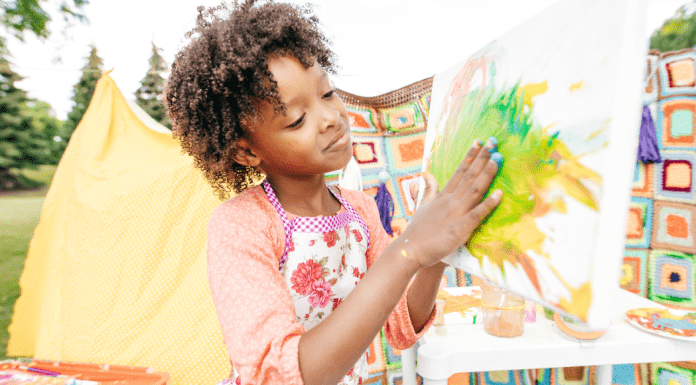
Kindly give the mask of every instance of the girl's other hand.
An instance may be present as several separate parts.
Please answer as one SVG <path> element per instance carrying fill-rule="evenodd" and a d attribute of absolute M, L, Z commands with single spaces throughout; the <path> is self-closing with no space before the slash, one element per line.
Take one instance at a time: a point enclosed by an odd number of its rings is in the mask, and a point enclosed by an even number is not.
<path fill-rule="evenodd" d="M 435 198 L 439 189 L 439 185 L 436 178 L 433 175 L 426 171 L 422 172 L 422 177 L 425 183 L 425 187 L 423 197 L 420 203 L 415 207 L 417 212 L 419 208 L 424 206 Z M 417 203 L 418 196 L 420 191 L 420 182 L 416 183 L 411 183 L 409 187 L 410 192 L 412 200 Z"/>
<path fill-rule="evenodd" d="M 502 156 L 496 152 L 497 142 L 495 138 L 489 138 L 485 145 L 478 140 L 474 143 L 443 190 L 437 193 L 438 186 L 435 177 L 428 173 L 423 174 L 426 184 L 424 197 L 413 220 L 402 235 L 398 238 L 408 258 L 415 258 L 420 268 L 432 266 L 460 246 L 466 243 L 473 232 L 481 222 L 500 202 L 503 191 L 497 190 L 484 200 L 480 201 L 498 172 L 499 165 L 502 161 Z"/>

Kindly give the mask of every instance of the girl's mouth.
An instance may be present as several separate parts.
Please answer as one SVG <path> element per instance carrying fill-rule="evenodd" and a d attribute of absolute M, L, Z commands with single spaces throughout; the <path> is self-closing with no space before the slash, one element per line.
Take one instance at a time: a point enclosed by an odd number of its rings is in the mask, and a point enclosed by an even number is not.
<path fill-rule="evenodd" d="M 334 138 L 330 143 L 324 150 L 324 152 L 334 150 L 341 149 L 348 145 L 351 140 L 348 129 L 345 129 L 340 136 Z"/>

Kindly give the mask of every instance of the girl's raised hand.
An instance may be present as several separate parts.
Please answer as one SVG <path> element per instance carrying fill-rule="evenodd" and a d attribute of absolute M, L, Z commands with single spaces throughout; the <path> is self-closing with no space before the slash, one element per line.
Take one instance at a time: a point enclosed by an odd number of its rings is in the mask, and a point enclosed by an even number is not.
<path fill-rule="evenodd" d="M 423 201 L 411 223 L 399 238 L 407 258 L 414 258 L 422 269 L 433 265 L 462 245 L 466 243 L 473 232 L 481 222 L 499 203 L 502 196 L 502 190 L 497 190 L 484 200 L 480 201 L 498 172 L 499 165 L 502 161 L 502 156 L 496 152 L 497 142 L 494 137 L 489 139 L 484 146 L 480 140 L 474 143 L 443 190 L 437 193 L 437 182 L 431 174 L 423 173 L 426 184 Z"/>

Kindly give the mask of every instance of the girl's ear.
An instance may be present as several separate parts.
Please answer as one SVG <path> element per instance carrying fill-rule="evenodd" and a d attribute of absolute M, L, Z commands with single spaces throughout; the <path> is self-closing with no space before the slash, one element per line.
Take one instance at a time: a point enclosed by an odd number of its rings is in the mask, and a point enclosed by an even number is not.
<path fill-rule="evenodd" d="M 252 143 L 248 140 L 244 138 L 239 138 L 236 143 L 236 152 L 234 156 L 234 161 L 239 164 L 245 166 L 256 167 L 261 163 L 261 159 L 256 156 L 253 150 Z"/>

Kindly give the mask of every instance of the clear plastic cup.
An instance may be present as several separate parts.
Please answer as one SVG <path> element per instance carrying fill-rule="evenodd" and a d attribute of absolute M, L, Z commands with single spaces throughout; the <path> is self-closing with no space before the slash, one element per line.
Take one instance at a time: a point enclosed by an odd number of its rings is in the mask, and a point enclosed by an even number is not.
<path fill-rule="evenodd" d="M 434 322 L 433 321 L 433 326 L 444 326 L 445 322 L 444 315 L 444 308 L 446 304 L 446 300 L 442 299 L 437 299 L 436 302 L 436 316 Z"/>
<path fill-rule="evenodd" d="M 524 317 L 525 301 L 523 297 L 505 290 L 484 280 L 481 286 L 482 292 L 482 302 L 484 330 L 491 335 L 502 337 L 514 337 L 522 334 L 524 327 Z"/>

